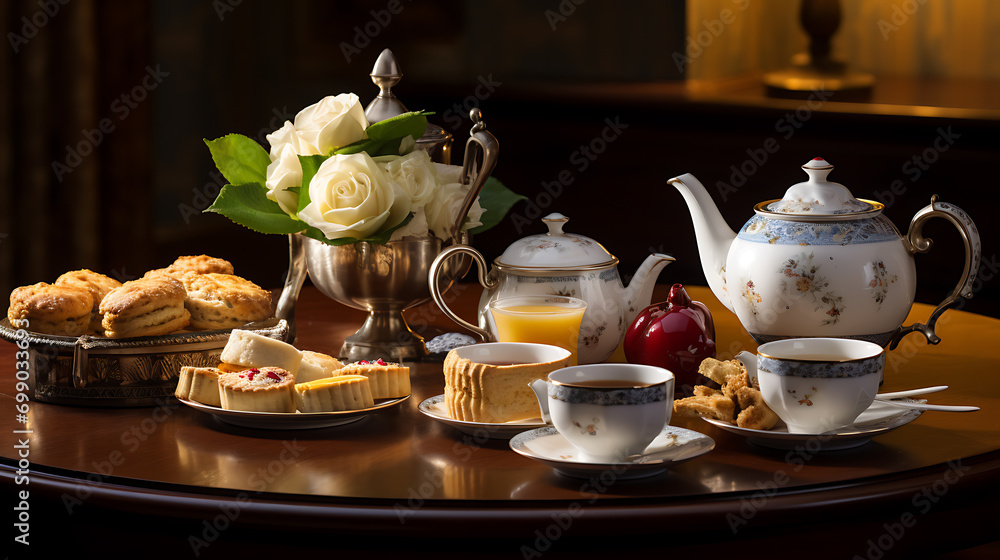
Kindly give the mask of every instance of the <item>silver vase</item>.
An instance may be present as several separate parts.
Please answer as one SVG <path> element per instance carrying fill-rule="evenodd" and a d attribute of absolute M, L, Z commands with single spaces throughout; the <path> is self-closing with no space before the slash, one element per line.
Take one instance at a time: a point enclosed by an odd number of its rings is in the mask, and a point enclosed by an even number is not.
<path fill-rule="evenodd" d="M 349 307 L 368 311 L 369 315 L 361 327 L 345 340 L 339 355 L 349 361 L 383 359 L 396 361 L 417 360 L 428 353 L 422 337 L 411 330 L 402 314 L 404 310 L 426 303 L 431 299 L 428 280 L 430 266 L 443 247 L 443 242 L 437 237 L 406 238 L 380 245 L 361 242 L 349 245 L 333 246 L 300 236 L 302 242 L 308 274 L 314 285 L 326 296 Z M 447 290 L 470 269 L 471 259 L 451 259 L 441 281 L 440 289 Z"/>

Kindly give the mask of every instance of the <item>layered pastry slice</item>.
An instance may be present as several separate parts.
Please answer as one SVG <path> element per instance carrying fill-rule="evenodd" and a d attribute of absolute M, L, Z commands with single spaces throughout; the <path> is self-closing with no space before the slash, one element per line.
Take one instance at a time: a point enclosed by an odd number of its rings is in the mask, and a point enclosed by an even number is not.
<path fill-rule="evenodd" d="M 222 408 L 218 379 L 221 372 L 218 368 L 185 366 L 181 368 L 175 394 L 177 398 L 195 401 L 204 404 Z"/>
<path fill-rule="evenodd" d="M 298 373 L 296 375 L 296 383 L 302 383 L 327 378 L 339 375 L 339 370 L 344 367 L 343 363 L 329 355 L 312 351 L 301 351 L 302 359 Z"/>
<path fill-rule="evenodd" d="M 358 410 L 374 406 L 373 396 L 370 387 L 369 378 L 361 375 L 338 375 L 294 385 L 295 408 L 300 412 L 304 413 Z"/>
<path fill-rule="evenodd" d="M 409 368 L 396 363 L 388 363 L 379 358 L 378 360 L 371 362 L 363 360 L 346 365 L 338 371 L 339 376 L 350 375 L 362 375 L 369 378 L 373 398 L 379 399 L 405 397 L 411 393 L 411 387 L 409 373 Z"/>
<path fill-rule="evenodd" d="M 267 366 L 276 366 L 288 371 L 295 377 L 299 370 L 303 355 L 293 345 L 246 330 L 234 329 L 231 334 L 220 356 L 221 361 L 225 364 L 247 368 L 259 368 Z M 234 369 L 228 366 L 223 369 Z"/>
<path fill-rule="evenodd" d="M 286 370 L 278 367 L 260 367 L 237 372 L 223 372 L 218 379 L 222 409 L 259 412 L 295 413 L 294 376 Z"/>

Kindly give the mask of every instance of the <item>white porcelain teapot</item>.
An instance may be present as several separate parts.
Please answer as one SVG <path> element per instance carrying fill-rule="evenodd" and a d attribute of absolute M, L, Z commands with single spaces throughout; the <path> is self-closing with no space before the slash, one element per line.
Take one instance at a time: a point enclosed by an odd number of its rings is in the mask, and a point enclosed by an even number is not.
<path fill-rule="evenodd" d="M 494 267 L 487 273 L 488 266 L 483 256 L 469 245 L 454 245 L 443 250 L 434 261 L 429 272 L 429 282 L 432 298 L 448 317 L 478 335 L 484 342 L 497 339 L 487 312 L 489 302 L 504 297 L 539 294 L 570 296 L 584 300 L 587 304 L 580 331 L 578 358 L 580 364 L 601 362 L 610 357 L 621 341 L 629 325 L 639 312 L 649 305 L 657 278 L 663 267 L 675 260 L 671 256 L 659 253 L 648 255 L 627 287 L 623 285 L 617 267 L 619 260 L 591 238 L 562 231 L 568 217 L 555 213 L 542 218 L 549 231 L 542 234 L 528 236 L 514 242 L 494 262 Z M 479 280 L 484 289 L 478 308 L 478 327 L 459 318 L 447 305 L 438 288 L 438 277 L 446 260 L 458 253 L 469 254 L 479 266 Z"/>
<path fill-rule="evenodd" d="M 810 180 L 789 187 L 782 199 L 763 201 L 754 207 L 755 214 L 737 234 L 728 227 L 706 189 L 693 175 L 686 174 L 667 180 L 681 193 L 691 212 L 704 273 L 715 296 L 738 317 L 742 324 L 758 343 L 793 337 L 842 337 L 862 339 L 893 348 L 908 332 L 919 331 L 934 345 L 940 341 L 934 330 L 935 321 L 947 309 L 972 296 L 972 288 L 981 260 L 981 241 L 975 225 L 962 209 L 933 197 L 930 204 L 916 213 L 904 237 L 882 213 L 882 203 L 854 198 L 845 186 L 825 180 L 834 167 L 819 157 L 802 166 Z M 916 276 L 913 254 L 930 250 L 933 241 L 922 236 L 923 225 L 934 216 L 947 219 L 960 230 L 965 246 L 965 265 L 958 286 L 934 311 L 927 323 L 901 327 L 915 298 Z"/>

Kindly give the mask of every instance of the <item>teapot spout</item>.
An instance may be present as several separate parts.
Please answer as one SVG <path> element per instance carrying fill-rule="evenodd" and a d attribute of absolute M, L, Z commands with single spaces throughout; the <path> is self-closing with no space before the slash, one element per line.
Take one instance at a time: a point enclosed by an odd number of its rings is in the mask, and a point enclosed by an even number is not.
<path fill-rule="evenodd" d="M 547 424 L 551 424 L 551 418 L 549 413 L 548 400 L 548 382 L 544 379 L 538 379 L 528 384 L 528 385 L 534 392 L 539 405 L 542 420 Z"/>
<path fill-rule="evenodd" d="M 652 293 L 661 270 L 667 265 L 675 261 L 672 256 L 661 253 L 655 253 L 646 257 L 625 289 L 626 315 L 626 325 L 631 324 L 642 310 L 651 304 Z"/>
<path fill-rule="evenodd" d="M 692 174 L 684 174 L 667 181 L 679 191 L 688 207 L 692 218 L 702 267 L 709 286 L 717 298 L 732 312 L 733 308 L 726 286 L 726 262 L 730 248 L 737 234 L 728 226 L 706 188 Z"/>

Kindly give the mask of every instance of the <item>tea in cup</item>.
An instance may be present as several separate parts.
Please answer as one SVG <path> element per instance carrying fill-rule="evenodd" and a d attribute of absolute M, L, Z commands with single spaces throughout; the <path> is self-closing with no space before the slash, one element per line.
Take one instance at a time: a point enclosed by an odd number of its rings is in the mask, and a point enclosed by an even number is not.
<path fill-rule="evenodd" d="M 835 338 L 800 338 L 774 341 L 759 346 L 756 355 L 745 351 L 736 356 L 746 367 L 752 383 L 760 388 L 764 402 L 786 423 L 789 433 L 818 434 L 849 425 L 873 403 L 884 372 L 885 352 L 880 345 L 860 340 Z"/>
<path fill-rule="evenodd" d="M 661 433 L 671 417 L 675 381 L 673 373 L 663 368 L 638 364 L 604 363 L 568 367 L 551 372 L 545 380 L 538 380 L 530 384 L 539 402 L 543 420 L 550 422 L 562 436 L 579 451 L 579 459 L 586 462 L 603 463 L 623 462 L 630 456 L 640 454 Z"/>
<path fill-rule="evenodd" d="M 490 302 L 489 309 L 496 327 L 497 339 L 501 342 L 525 342 L 553 345 L 571 351 L 571 364 L 576 364 L 580 327 L 587 304 L 583 300 L 564 296 L 542 295 L 528 295 L 502 298 Z"/>

